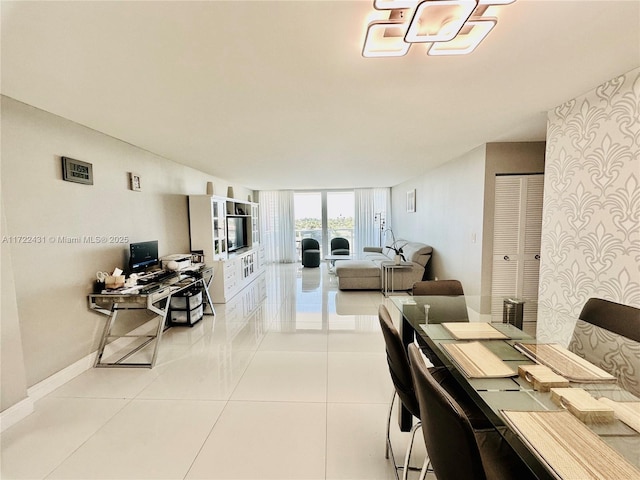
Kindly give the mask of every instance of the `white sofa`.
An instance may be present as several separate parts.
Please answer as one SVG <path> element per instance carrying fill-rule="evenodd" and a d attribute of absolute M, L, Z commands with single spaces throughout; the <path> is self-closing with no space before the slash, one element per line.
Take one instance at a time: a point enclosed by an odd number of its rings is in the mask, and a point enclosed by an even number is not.
<path fill-rule="evenodd" d="M 335 273 L 338 279 L 339 290 L 378 290 L 382 288 L 381 266 L 382 262 L 394 262 L 395 254 L 393 249 L 386 247 L 365 247 L 360 259 L 354 260 L 337 261 L 335 265 Z M 414 283 L 423 279 L 425 269 L 432 255 L 432 247 L 422 243 L 408 241 L 400 239 L 396 241 L 394 245 L 402 249 L 402 253 L 406 262 L 410 263 L 410 267 L 394 271 L 394 289 L 399 291 L 410 289 Z"/>

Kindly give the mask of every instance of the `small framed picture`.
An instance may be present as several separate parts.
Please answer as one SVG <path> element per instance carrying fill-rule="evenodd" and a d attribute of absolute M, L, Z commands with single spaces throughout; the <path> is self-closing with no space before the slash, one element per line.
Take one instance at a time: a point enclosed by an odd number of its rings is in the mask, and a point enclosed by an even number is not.
<path fill-rule="evenodd" d="M 130 186 L 131 190 L 136 191 L 141 191 L 141 178 L 138 174 L 130 172 L 129 174 L 130 178 Z"/>
<path fill-rule="evenodd" d="M 407 192 L 407 212 L 415 212 L 416 210 L 416 189 Z"/>

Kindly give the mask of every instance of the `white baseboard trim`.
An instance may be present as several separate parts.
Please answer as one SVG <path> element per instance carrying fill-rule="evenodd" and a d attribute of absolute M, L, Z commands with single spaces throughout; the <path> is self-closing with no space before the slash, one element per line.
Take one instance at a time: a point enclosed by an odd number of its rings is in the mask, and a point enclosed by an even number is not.
<path fill-rule="evenodd" d="M 39 400 L 74 378 L 92 367 L 94 363 L 97 352 L 93 352 L 65 368 L 59 371 L 31 387 L 27 389 L 28 396 L 34 400 L 34 402 Z"/>
<path fill-rule="evenodd" d="M 86 356 L 72 364 L 41 381 L 27 389 L 27 398 L 8 408 L 0 413 L 0 432 L 13 425 L 25 418 L 33 412 L 35 403 L 58 388 L 94 366 L 97 351 Z M 106 346 L 104 356 L 108 356 L 112 350 L 118 350 L 132 343 L 136 340 L 126 337 L 117 339 Z M 148 324 L 154 320 L 148 321 L 129 333 L 134 334 L 148 330 Z"/>
<path fill-rule="evenodd" d="M 6 409 L 0 413 L 0 432 L 1 432 L 14 425 L 34 412 L 34 402 L 32 398 L 28 397 Z"/>

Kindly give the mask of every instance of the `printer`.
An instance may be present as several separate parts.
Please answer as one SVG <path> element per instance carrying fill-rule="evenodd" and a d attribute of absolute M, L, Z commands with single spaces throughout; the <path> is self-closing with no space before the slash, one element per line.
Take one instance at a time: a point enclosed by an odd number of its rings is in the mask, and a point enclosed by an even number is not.
<path fill-rule="evenodd" d="M 180 271 L 191 267 L 191 254 L 173 254 L 161 258 L 161 266 L 163 270 Z"/>

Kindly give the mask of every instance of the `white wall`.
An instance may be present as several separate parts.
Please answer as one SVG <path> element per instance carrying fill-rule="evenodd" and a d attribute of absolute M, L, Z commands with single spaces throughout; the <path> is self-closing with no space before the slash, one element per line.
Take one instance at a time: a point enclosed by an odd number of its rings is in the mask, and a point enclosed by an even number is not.
<path fill-rule="evenodd" d="M 91 290 L 96 271 L 125 266 L 129 242 L 158 239 L 160 255 L 189 251 L 188 211 L 187 194 L 205 194 L 207 181 L 213 181 L 218 194 L 226 195 L 227 182 L 163 158 L 116 139 L 6 97 L 2 97 L 2 196 L 6 225 L 2 232 L 5 241 L 18 236 L 41 237 L 42 243 L 12 243 L 10 250 L 21 338 L 17 334 L 13 341 L 22 344 L 27 388 L 35 384 L 95 351 L 105 317 L 87 309 L 87 295 Z M 61 155 L 93 163 L 94 185 L 81 185 L 62 180 Z M 75 237 L 91 236 L 126 237 L 104 244 L 78 243 L 60 243 L 58 236 Z M 130 191 L 128 175 L 132 170 L 142 176 L 142 192 Z M 233 185 L 236 197 L 246 199 L 252 192 L 239 185 Z M 3 370 L 2 391 L 10 383 Z M 6 281 L 3 268 L 3 295 Z M 5 318 L 3 314 L 2 327 L 4 336 Z"/>
<path fill-rule="evenodd" d="M 24 366 L 22 345 L 11 256 L 11 245 L 3 243 L 1 250 L 1 278 L 0 282 L 1 292 L 1 316 L 2 322 L 0 330 L 1 374 L 2 383 L 0 391 L 0 411 L 23 400 L 27 395 L 26 375 Z M 4 200 L 0 206 L 1 214 L 2 230 L 4 233 L 6 224 L 4 212 Z"/>
<path fill-rule="evenodd" d="M 545 177 L 540 288 L 540 308 L 538 334 L 553 341 L 568 342 L 581 309 L 590 297 L 599 297 L 640 308 L 640 120 L 637 115 L 640 102 L 640 68 L 619 76 L 583 95 L 568 101 L 549 112 L 547 143 L 547 173 Z"/>
<path fill-rule="evenodd" d="M 455 278 L 462 282 L 466 293 L 479 295 L 480 289 L 482 250 L 485 158 L 485 146 L 481 146 L 459 158 L 446 163 L 392 189 L 392 213 L 393 228 L 396 238 L 400 237 L 413 241 L 423 242 L 432 246 L 434 250 L 428 275 L 442 279 Z M 406 207 L 406 194 L 414 189 L 416 190 L 416 212 L 408 214 Z"/>

